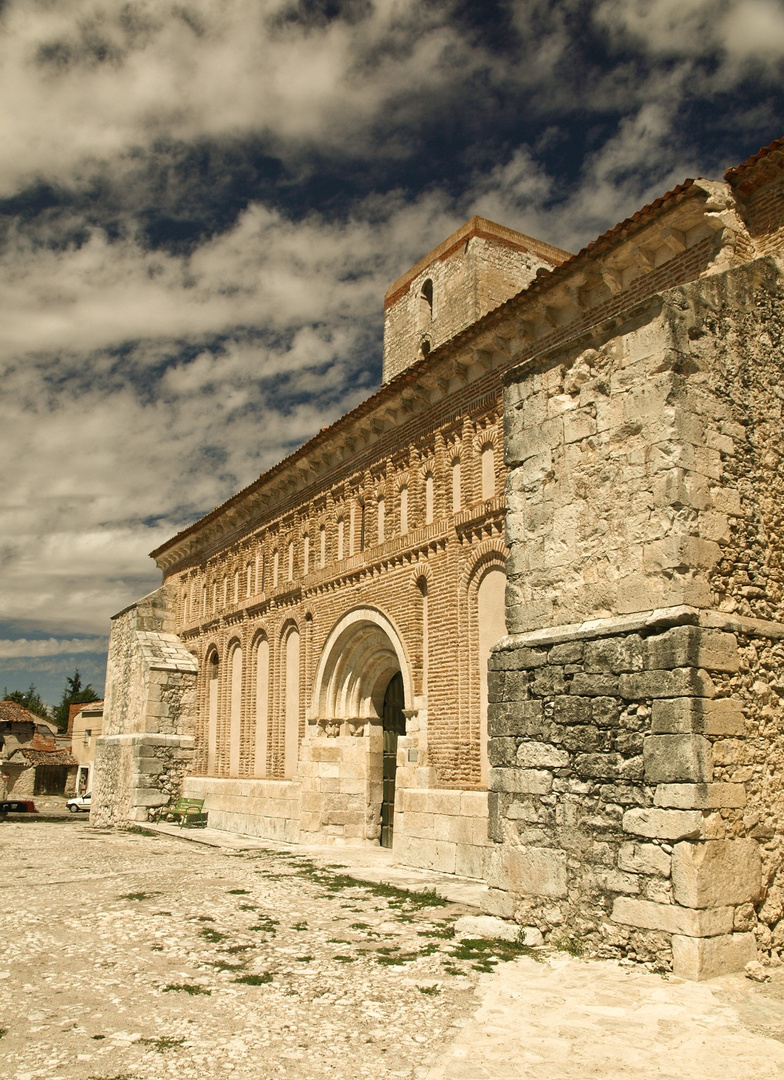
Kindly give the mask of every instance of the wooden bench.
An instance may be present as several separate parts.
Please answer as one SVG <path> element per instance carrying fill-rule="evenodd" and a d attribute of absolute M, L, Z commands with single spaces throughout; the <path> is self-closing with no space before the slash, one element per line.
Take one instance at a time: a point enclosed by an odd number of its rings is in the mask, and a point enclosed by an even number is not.
<path fill-rule="evenodd" d="M 207 814 L 203 812 L 204 799 L 199 799 L 180 797 L 173 806 L 166 807 L 166 812 L 170 813 L 179 818 L 181 829 L 187 821 L 194 826 L 207 827 Z"/>

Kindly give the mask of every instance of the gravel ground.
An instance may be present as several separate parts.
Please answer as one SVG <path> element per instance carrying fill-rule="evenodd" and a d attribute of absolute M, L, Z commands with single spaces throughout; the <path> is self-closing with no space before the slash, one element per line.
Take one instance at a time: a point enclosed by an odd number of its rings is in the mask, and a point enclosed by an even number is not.
<path fill-rule="evenodd" d="M 210 1077 L 224 1071 L 238 1078 L 422 1077 L 455 1030 L 454 1023 L 476 1007 L 474 991 L 481 972 L 494 966 L 482 958 L 456 959 L 451 927 L 464 908 L 356 881 L 338 867 L 327 873 L 301 854 L 273 851 L 232 852 L 134 832 L 98 832 L 81 819 L 61 822 L 6 822 L 0 828 L 6 880 L 2 886 L 2 956 L 0 960 L 0 1060 L 3 1076 L 21 1080 L 145 1080 L 149 1077 Z"/>
<path fill-rule="evenodd" d="M 526 951 L 502 942 L 464 942 L 453 937 L 454 921 L 474 909 L 379 884 L 383 875 L 416 888 L 435 881 L 454 898 L 470 904 L 471 885 L 396 867 L 376 849 L 301 851 L 198 830 L 189 836 L 91 829 L 84 817 L 0 823 L 4 878 L 0 883 L 0 1079 L 5 1080 L 208 1080 L 220 1076 L 305 1080 L 403 1077 L 412 1080 L 684 1080 L 784 1078 L 784 967 L 768 971 L 765 983 L 751 982 L 740 973 L 697 985 L 628 964 L 581 959 L 548 950 Z"/>

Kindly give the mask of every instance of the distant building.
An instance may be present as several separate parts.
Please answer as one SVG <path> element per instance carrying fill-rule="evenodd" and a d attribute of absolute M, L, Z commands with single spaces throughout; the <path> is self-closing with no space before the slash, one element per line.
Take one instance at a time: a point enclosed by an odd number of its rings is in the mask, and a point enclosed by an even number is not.
<path fill-rule="evenodd" d="M 384 383 L 378 392 L 209 514 L 152 552 L 163 573 L 162 587 L 115 616 L 110 643 L 104 730 L 96 749 L 93 819 L 101 824 L 140 819 L 178 793 L 204 799 L 211 826 L 280 840 L 387 845 L 408 864 L 482 879 L 487 909 L 539 928 L 550 941 L 577 937 L 598 955 L 626 954 L 695 979 L 737 969 L 760 951 L 784 960 L 784 707 L 784 144 L 781 139 L 716 181 L 689 179 L 572 255 L 475 217 L 392 285 L 385 300 Z"/>
<path fill-rule="evenodd" d="M 0 791 L 3 797 L 22 797 L 51 794 L 71 795 L 75 789 L 77 763 L 70 752 L 70 738 L 59 733 L 56 725 L 35 714 L 13 701 L 0 701 Z"/>
<path fill-rule="evenodd" d="M 91 789 L 95 754 L 96 739 L 101 735 L 103 718 L 103 699 L 88 703 L 72 704 L 69 709 L 68 731 L 71 738 L 71 753 L 77 764 L 76 787 L 76 794 L 83 794 Z"/>

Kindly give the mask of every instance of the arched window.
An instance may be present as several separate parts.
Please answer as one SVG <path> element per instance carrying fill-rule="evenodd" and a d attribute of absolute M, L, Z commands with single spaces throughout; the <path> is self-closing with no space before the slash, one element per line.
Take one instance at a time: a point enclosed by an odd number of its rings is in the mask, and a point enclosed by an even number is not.
<path fill-rule="evenodd" d="M 279 577 L 279 553 L 276 547 L 273 552 L 273 588 L 277 588 Z"/>
<path fill-rule="evenodd" d="M 359 550 L 364 551 L 366 544 L 366 508 L 364 503 L 360 503 L 357 508 L 358 521 L 359 527 Z"/>
<path fill-rule="evenodd" d="M 403 485 L 400 489 L 400 531 L 404 536 L 408 531 L 408 485 Z"/>
<path fill-rule="evenodd" d="M 290 539 L 288 543 L 288 581 L 293 581 L 294 577 L 294 542 Z"/>
<path fill-rule="evenodd" d="M 235 568 L 234 577 L 233 589 L 234 599 L 234 604 L 237 605 L 239 601 L 239 570 Z"/>
<path fill-rule="evenodd" d="M 246 566 L 246 598 L 249 598 L 252 594 L 252 563 L 248 562 Z"/>
<path fill-rule="evenodd" d="M 292 628 L 285 640 L 284 649 L 285 699 L 284 778 L 291 778 L 296 775 L 299 743 L 300 661 L 300 636 L 297 628 Z"/>
<path fill-rule="evenodd" d="M 230 705 L 229 746 L 229 775 L 233 777 L 239 776 L 240 762 L 241 718 L 242 692 L 242 648 L 238 643 L 231 653 L 230 685 L 229 701 Z"/>
<path fill-rule="evenodd" d="M 478 632 L 478 649 L 480 700 L 480 755 L 481 783 L 487 784 L 488 765 L 487 744 L 488 740 L 487 725 L 487 709 L 488 663 L 492 646 L 506 633 L 505 616 L 505 595 L 506 575 L 501 567 L 495 566 L 487 571 L 480 581 L 477 596 Z"/>
<path fill-rule="evenodd" d="M 310 538 L 308 533 L 305 533 L 303 539 L 303 575 L 307 575 L 310 570 Z"/>
<path fill-rule="evenodd" d="M 222 599 L 222 605 L 224 609 L 227 607 L 228 601 L 228 575 L 224 575 L 223 580 L 223 585 L 222 590 L 223 594 Z"/>
<path fill-rule="evenodd" d="M 217 760 L 218 701 L 219 679 L 219 661 L 217 651 L 213 649 L 208 658 L 207 664 L 208 696 L 208 722 L 207 745 L 207 769 L 208 775 L 215 775 Z"/>
<path fill-rule="evenodd" d="M 495 496 L 495 470 L 494 453 L 492 445 L 488 444 L 482 448 L 481 455 L 481 477 L 482 499 L 486 500 Z"/>
<path fill-rule="evenodd" d="M 425 524 L 431 524 L 434 518 L 434 477 L 432 472 L 428 471 L 425 476 Z"/>
<path fill-rule="evenodd" d="M 383 543 L 385 539 L 385 499 L 383 495 L 378 497 L 377 510 L 377 529 L 378 543 Z"/>
<path fill-rule="evenodd" d="M 422 284 L 419 296 L 419 318 L 420 328 L 427 326 L 431 322 L 433 315 L 433 284 L 432 279 L 427 278 Z"/>
<path fill-rule="evenodd" d="M 320 565 L 322 569 L 326 566 L 326 527 L 322 524 L 320 527 L 319 539 L 320 545 Z"/>
<path fill-rule="evenodd" d="M 344 520 L 342 517 L 338 520 L 337 527 L 337 557 L 338 561 L 342 560 L 344 556 Z"/>
<path fill-rule="evenodd" d="M 452 509 L 455 514 L 461 509 L 462 503 L 461 478 L 461 462 L 459 458 L 455 458 L 452 463 Z"/>
<path fill-rule="evenodd" d="M 270 647 L 267 637 L 262 637 L 258 642 L 256 648 L 255 742 L 255 753 L 254 772 L 257 777 L 265 777 L 267 773 L 267 749 L 269 714 Z"/>

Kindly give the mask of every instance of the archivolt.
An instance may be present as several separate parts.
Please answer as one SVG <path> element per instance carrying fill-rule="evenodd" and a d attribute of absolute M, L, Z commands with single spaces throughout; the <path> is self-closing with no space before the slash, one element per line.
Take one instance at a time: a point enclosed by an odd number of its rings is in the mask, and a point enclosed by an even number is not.
<path fill-rule="evenodd" d="M 410 704 L 413 690 L 409 663 L 399 632 L 389 619 L 377 609 L 365 607 L 353 610 L 342 617 L 333 629 L 324 647 L 316 674 L 311 707 L 314 719 L 327 718 L 343 719 L 380 716 L 383 706 L 383 695 L 390 680 L 399 670 L 403 676 L 405 701 Z"/>

